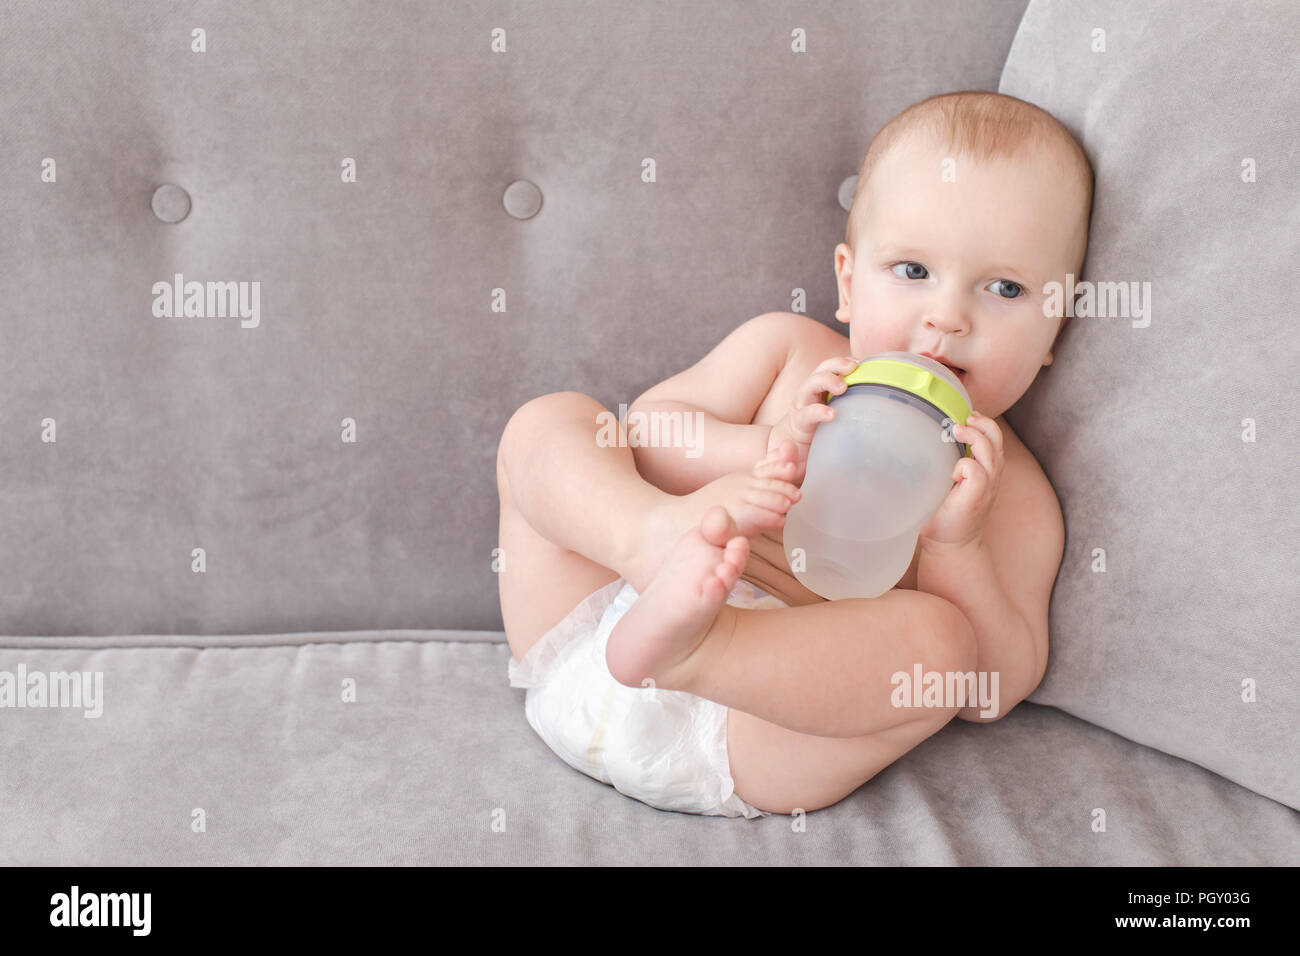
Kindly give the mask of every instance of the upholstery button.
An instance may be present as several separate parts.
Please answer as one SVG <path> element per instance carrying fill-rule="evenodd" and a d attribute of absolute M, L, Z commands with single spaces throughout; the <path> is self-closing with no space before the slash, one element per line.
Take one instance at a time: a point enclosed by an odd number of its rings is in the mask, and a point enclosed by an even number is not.
<path fill-rule="evenodd" d="M 852 175 L 844 180 L 841 184 L 838 191 L 838 200 L 839 204 L 846 212 L 851 211 L 853 200 L 859 177 L 856 175 Z"/>
<path fill-rule="evenodd" d="M 526 180 L 517 180 L 509 185 L 506 189 L 503 196 L 503 205 L 508 213 L 515 218 L 523 220 L 535 216 L 542 206 L 542 193 L 536 185 Z"/>
<path fill-rule="evenodd" d="M 186 191 L 177 185 L 167 183 L 158 187 L 153 194 L 151 202 L 152 210 L 159 220 L 169 223 L 175 223 L 185 219 L 191 208 L 191 200 Z"/>

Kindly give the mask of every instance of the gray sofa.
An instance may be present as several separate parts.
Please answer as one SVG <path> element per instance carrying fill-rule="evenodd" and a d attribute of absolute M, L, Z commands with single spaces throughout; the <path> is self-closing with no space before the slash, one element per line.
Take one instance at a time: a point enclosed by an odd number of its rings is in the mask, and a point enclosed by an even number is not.
<path fill-rule="evenodd" d="M 1300 861 L 1294 407 L 1295 334 L 1300 14 L 1289 4 L 979 2 L 788 4 L 386 3 L 56 6 L 21 0 L 0 7 L 0 628 L 0 674 L 97 673 L 96 707 L 14 706 L 0 708 L 0 864 L 394 863 L 1283 864 Z M 494 567 L 497 440 L 512 411 L 533 396 L 572 388 L 614 408 L 700 357 L 736 325 L 763 311 L 797 310 L 834 325 L 833 247 L 843 234 L 842 190 L 876 129 L 901 108 L 938 91 L 996 89 L 1048 108 L 1080 137 L 1099 178 L 1085 280 L 1149 284 L 1145 315 L 1074 318 L 1049 366 L 1007 416 L 1059 491 L 1068 539 L 1051 609 L 1051 664 L 1032 698 L 987 726 L 955 721 L 841 803 L 798 820 L 706 818 L 655 811 L 567 767 L 531 732 L 507 670 Z"/>

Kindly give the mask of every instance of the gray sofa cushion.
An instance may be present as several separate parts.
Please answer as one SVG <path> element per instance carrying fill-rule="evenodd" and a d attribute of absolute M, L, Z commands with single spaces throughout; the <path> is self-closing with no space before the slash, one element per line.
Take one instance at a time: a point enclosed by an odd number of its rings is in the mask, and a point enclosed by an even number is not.
<path fill-rule="evenodd" d="M 1283 1 L 1233 5 L 1105 0 L 1085 5 L 1033 2 L 1025 14 L 1002 76 L 1000 90 L 1040 105 L 1071 126 L 1096 166 L 1097 184 L 1086 280 L 1150 283 L 1150 317 L 1074 317 L 1061 333 L 1055 359 L 1006 417 L 1039 458 L 1059 494 L 1066 521 L 1066 552 L 1051 604 L 1051 657 L 1045 680 L 1029 700 L 1055 706 L 1149 746 L 1180 755 L 1294 807 L 1300 807 L 1296 730 L 1300 725 L 1300 670 L 1296 669 L 1300 613 L 1296 590 L 1300 512 L 1295 503 L 1295 465 L 1300 436 L 1292 382 L 1300 361 L 1293 325 L 1300 226 L 1296 115 L 1300 114 L 1300 7 Z M 1243 161 L 1256 164 L 1256 180 L 1243 182 Z M 1105 52 L 1092 51 L 1097 28 L 1105 31 Z M 1242 700 L 1250 683 L 1256 699 Z"/>
<path fill-rule="evenodd" d="M 1143 747 L 1048 707 L 1024 704 L 994 725 L 953 722 L 841 803 L 807 815 L 802 833 L 782 814 L 756 820 L 709 818 L 654 810 L 566 766 L 534 733 L 523 716 L 523 691 L 506 685 L 508 649 L 499 631 L 467 643 L 463 631 L 264 635 L 254 647 L 204 637 L 3 639 L 0 670 L 100 670 L 105 703 L 98 719 L 65 709 L 6 711 L 0 721 L 0 864 L 598 864 L 1080 864 L 1085 865 L 1286 864 L 1300 858 L 1300 814 L 1188 762 Z M 357 680 L 356 703 L 342 701 L 341 681 Z M 205 831 L 191 827 L 196 807 L 204 813 Z M 1093 828 L 1104 810 L 1105 832 Z"/>

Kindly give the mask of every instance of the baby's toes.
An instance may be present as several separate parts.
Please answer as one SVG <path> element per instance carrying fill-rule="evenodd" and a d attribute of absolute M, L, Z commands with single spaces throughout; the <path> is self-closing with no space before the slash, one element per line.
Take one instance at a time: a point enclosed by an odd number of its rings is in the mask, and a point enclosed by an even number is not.
<path fill-rule="evenodd" d="M 759 520 L 767 531 L 780 527 L 780 521 L 788 511 L 791 503 L 788 498 L 775 492 L 754 491 L 747 494 L 747 500 L 758 512 Z"/>
<path fill-rule="evenodd" d="M 788 479 L 795 474 L 795 463 L 788 461 L 774 461 L 767 464 L 755 473 L 755 477 L 762 478 Z"/>
<path fill-rule="evenodd" d="M 752 481 L 746 491 L 746 499 L 763 507 L 782 512 L 800 498 L 802 494 L 801 490 L 791 482 L 775 478 L 762 478 Z"/>
<path fill-rule="evenodd" d="M 749 550 L 749 540 L 739 535 L 730 542 L 724 552 L 723 559 L 716 567 L 715 573 L 729 592 L 736 581 L 745 565 Z"/>
<path fill-rule="evenodd" d="M 738 535 L 729 541 L 724 551 L 723 561 L 736 569 L 737 573 L 744 568 L 750 549 L 750 542 L 746 537 Z"/>
<path fill-rule="evenodd" d="M 784 474 L 791 474 L 795 466 L 795 462 L 782 454 L 780 450 L 773 450 L 755 464 L 752 470 L 752 474 L 759 477 L 772 476 L 779 477 Z"/>

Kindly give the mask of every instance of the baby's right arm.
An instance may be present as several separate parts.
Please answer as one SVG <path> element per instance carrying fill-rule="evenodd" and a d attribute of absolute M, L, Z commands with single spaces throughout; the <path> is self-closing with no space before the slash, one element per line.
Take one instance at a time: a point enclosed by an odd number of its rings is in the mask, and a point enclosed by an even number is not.
<path fill-rule="evenodd" d="M 640 395 L 628 409 L 629 421 L 633 412 L 658 413 L 676 412 L 691 416 L 690 431 L 682 431 L 693 447 L 657 447 L 633 444 L 634 460 L 643 479 L 674 495 L 687 495 L 721 476 L 752 469 L 755 463 L 766 456 L 772 426 L 752 424 L 758 410 L 788 361 L 805 318 L 787 313 L 766 313 L 741 324 L 695 365 L 667 379 Z M 667 416 L 660 417 L 660 435 L 670 433 Z"/>

